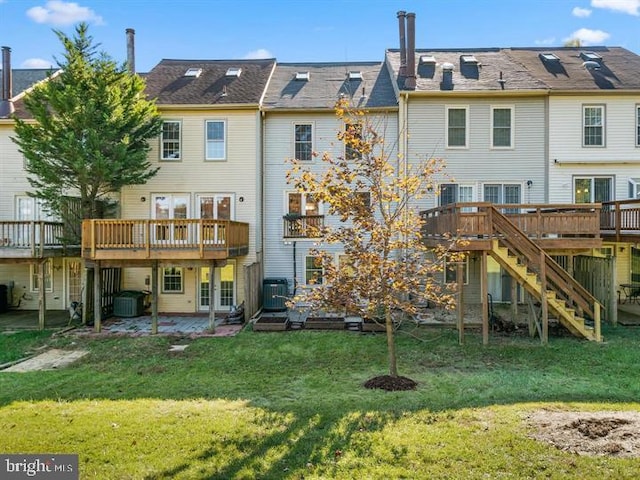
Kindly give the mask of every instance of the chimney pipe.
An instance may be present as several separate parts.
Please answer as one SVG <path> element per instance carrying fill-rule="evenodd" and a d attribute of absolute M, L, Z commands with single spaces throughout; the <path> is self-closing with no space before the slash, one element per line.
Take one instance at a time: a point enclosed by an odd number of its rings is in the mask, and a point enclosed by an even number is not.
<path fill-rule="evenodd" d="M 407 25 L 407 60 L 406 77 L 404 87 L 406 89 L 415 89 L 416 85 L 415 49 L 415 13 L 406 13 Z"/>
<path fill-rule="evenodd" d="M 127 44 L 127 63 L 130 74 L 135 74 L 135 46 L 134 42 L 135 30 L 131 28 L 126 28 Z"/>
<path fill-rule="evenodd" d="M 2 46 L 2 89 L 0 101 L 0 118 L 7 117 L 14 112 L 14 106 L 11 100 L 13 96 L 12 87 L 12 79 L 11 56 L 10 54 L 11 50 L 9 46 Z"/>
<path fill-rule="evenodd" d="M 406 76 L 406 38 L 405 34 L 406 12 L 404 11 L 397 11 L 397 17 L 399 21 L 399 30 L 400 52 L 400 62 L 399 76 Z"/>

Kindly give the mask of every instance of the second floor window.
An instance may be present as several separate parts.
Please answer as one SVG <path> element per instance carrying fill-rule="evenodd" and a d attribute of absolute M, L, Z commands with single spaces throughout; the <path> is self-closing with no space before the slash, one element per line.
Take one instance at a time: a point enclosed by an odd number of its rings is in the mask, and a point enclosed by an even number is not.
<path fill-rule="evenodd" d="M 225 131 L 225 122 L 220 120 L 208 120 L 206 123 L 206 160 L 223 160 L 226 158 Z"/>
<path fill-rule="evenodd" d="M 312 195 L 299 193 L 288 193 L 288 209 L 287 213 L 291 215 L 312 216 L 320 215 L 320 205 L 318 201 L 314 199 Z"/>
<path fill-rule="evenodd" d="M 447 147 L 452 148 L 459 148 L 467 147 L 467 108 L 455 108 L 447 108 Z"/>
<path fill-rule="evenodd" d="M 361 149 L 357 145 L 362 139 L 362 125 L 357 123 L 349 123 L 345 125 L 345 131 L 351 133 L 352 137 L 352 142 L 345 140 L 345 160 L 356 160 L 362 158 L 362 153 Z"/>
<path fill-rule="evenodd" d="M 304 161 L 308 161 L 312 160 L 313 148 L 312 136 L 313 126 L 312 124 L 296 124 L 294 127 L 294 155 L 296 160 Z"/>
<path fill-rule="evenodd" d="M 640 147 L 640 105 L 636 105 L 636 146 Z"/>
<path fill-rule="evenodd" d="M 512 146 L 512 109 L 508 107 L 506 108 L 501 107 L 492 109 L 492 148 L 511 148 Z"/>
<path fill-rule="evenodd" d="M 605 125 L 604 110 L 604 106 L 591 106 L 583 106 L 583 146 L 604 146 L 605 138 L 604 131 Z"/>
<path fill-rule="evenodd" d="M 181 157 L 181 123 L 178 121 L 164 121 L 162 126 L 161 139 L 161 160 L 179 160 Z"/>

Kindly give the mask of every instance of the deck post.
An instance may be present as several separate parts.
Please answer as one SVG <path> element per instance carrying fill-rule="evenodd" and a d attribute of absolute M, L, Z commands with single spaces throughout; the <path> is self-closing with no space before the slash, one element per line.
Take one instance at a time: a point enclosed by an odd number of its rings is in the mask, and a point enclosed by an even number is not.
<path fill-rule="evenodd" d="M 151 283 L 152 299 L 152 304 L 151 323 L 152 321 L 151 332 L 153 334 L 158 334 L 158 262 L 154 260 L 152 267 Z"/>
<path fill-rule="evenodd" d="M 82 303 L 83 307 L 81 311 L 82 318 L 81 319 L 83 326 L 87 326 L 88 302 L 90 297 L 89 293 L 87 289 L 88 281 L 88 269 L 84 260 L 82 261 L 81 278 L 81 295 L 80 302 Z"/>
<path fill-rule="evenodd" d="M 598 343 L 602 341 L 601 334 L 601 314 L 600 303 L 596 301 L 594 305 L 594 325 L 595 339 Z"/>
<path fill-rule="evenodd" d="M 511 313 L 514 324 L 518 324 L 516 322 L 518 314 L 518 283 L 515 277 L 511 276 L 510 288 L 511 304 Z"/>
<path fill-rule="evenodd" d="M 615 255 L 610 258 L 611 266 L 611 279 L 610 297 L 609 320 L 613 326 L 617 326 L 618 312 L 618 299 L 616 286 L 617 272 L 617 255 Z M 615 245 L 614 248 L 618 248 Z"/>
<path fill-rule="evenodd" d="M 100 263 L 101 262 L 97 261 L 94 267 L 94 330 L 97 334 L 101 332 L 101 325 L 102 303 L 102 279 Z"/>
<path fill-rule="evenodd" d="M 464 344 L 464 304 L 463 300 L 464 270 L 463 271 L 464 263 L 459 261 L 456 266 L 456 270 L 458 293 L 458 315 L 457 320 L 458 326 L 459 340 L 459 344 L 462 345 Z"/>
<path fill-rule="evenodd" d="M 209 268 L 209 333 L 215 333 L 215 272 L 216 260 L 211 260 Z"/>
<path fill-rule="evenodd" d="M 483 345 L 487 345 L 489 342 L 489 324 L 488 307 L 489 309 L 488 300 L 488 287 L 487 283 L 488 281 L 487 255 L 487 251 L 482 251 L 481 260 L 481 267 L 480 284 L 482 303 L 482 325 Z"/>
<path fill-rule="evenodd" d="M 540 271 L 541 293 L 541 301 L 542 323 L 542 329 L 541 342 L 546 345 L 548 342 L 548 302 L 547 291 L 546 268 L 546 260 L 544 250 L 540 250 Z"/>
<path fill-rule="evenodd" d="M 47 259 L 40 261 L 38 265 L 38 272 L 37 272 L 39 288 L 39 312 L 38 316 L 39 320 L 39 330 L 44 330 L 45 326 L 46 306 L 46 290 L 45 281 L 46 267 Z M 53 275 L 53 272 L 50 274 Z"/>

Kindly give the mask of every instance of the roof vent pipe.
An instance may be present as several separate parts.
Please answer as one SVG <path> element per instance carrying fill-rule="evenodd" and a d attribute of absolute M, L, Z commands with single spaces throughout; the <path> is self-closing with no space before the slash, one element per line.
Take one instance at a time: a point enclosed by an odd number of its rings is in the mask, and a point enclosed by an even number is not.
<path fill-rule="evenodd" d="M 127 63 L 128 69 L 131 74 L 135 74 L 135 30 L 131 28 L 126 28 L 127 46 Z"/>
<path fill-rule="evenodd" d="M 416 77 L 415 54 L 415 13 L 406 13 L 407 25 L 407 63 L 405 84 L 404 85 L 405 89 L 416 89 Z"/>
<path fill-rule="evenodd" d="M 11 100 L 13 96 L 12 87 L 12 79 L 11 56 L 10 54 L 11 50 L 9 46 L 2 46 L 2 89 L 0 101 L 0 118 L 7 117 L 14 112 L 14 106 Z"/>
<path fill-rule="evenodd" d="M 400 52 L 400 64 L 399 75 L 402 76 L 406 75 L 406 66 L 407 60 L 405 28 L 405 23 L 406 11 L 397 11 L 397 17 L 399 21 L 399 30 Z"/>

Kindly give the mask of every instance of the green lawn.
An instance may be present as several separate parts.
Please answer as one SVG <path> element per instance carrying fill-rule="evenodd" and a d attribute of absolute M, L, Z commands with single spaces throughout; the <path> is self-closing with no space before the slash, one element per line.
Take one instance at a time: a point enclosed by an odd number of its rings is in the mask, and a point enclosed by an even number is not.
<path fill-rule="evenodd" d="M 52 338 L 31 334 L 0 335 L 0 364 L 44 344 L 62 348 L 87 348 L 91 353 L 76 364 L 60 371 L 0 374 L 0 453 L 79 453 L 82 478 L 126 479 L 159 478 L 271 479 L 516 478 L 636 479 L 640 470 L 640 459 L 578 456 L 531 439 L 524 415 L 539 408 L 575 410 L 639 410 L 640 328 L 604 328 L 605 344 L 588 343 L 571 337 L 553 338 L 547 348 L 528 338 L 493 337 L 491 346 L 482 347 L 479 335 L 467 334 L 465 346 L 458 346 L 455 331 L 420 329 L 398 336 L 400 373 L 419 382 L 418 390 L 407 392 L 370 391 L 361 386 L 368 378 L 386 372 L 385 337 L 347 332 L 318 332 L 254 333 L 248 330 L 233 338 L 172 339 L 164 338 Z M 170 343 L 190 343 L 183 353 L 168 352 Z"/>

